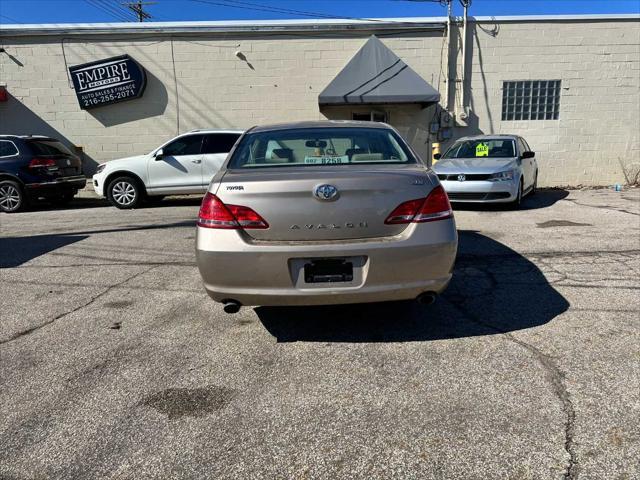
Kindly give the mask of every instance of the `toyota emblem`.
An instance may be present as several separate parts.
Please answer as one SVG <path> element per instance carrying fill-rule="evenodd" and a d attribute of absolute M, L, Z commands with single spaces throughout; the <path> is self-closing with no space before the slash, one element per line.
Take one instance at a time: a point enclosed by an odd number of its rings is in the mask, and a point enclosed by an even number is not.
<path fill-rule="evenodd" d="M 329 201 L 336 198 L 338 194 L 338 190 L 335 186 L 327 184 L 323 184 L 316 187 L 313 193 L 316 198 L 323 201 Z"/>
<path fill-rule="evenodd" d="M 466 176 L 463 174 L 461 174 L 457 176 L 457 180 L 460 182 L 464 182 L 466 180 Z"/>

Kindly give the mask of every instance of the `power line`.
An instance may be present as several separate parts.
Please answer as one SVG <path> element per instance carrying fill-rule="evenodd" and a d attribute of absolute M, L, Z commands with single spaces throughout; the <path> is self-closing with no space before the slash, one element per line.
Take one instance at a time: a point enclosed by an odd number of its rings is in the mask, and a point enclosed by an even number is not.
<path fill-rule="evenodd" d="M 131 2 L 123 3 L 123 5 L 127 7 L 137 15 L 139 22 L 143 22 L 146 19 L 151 19 L 152 17 L 150 14 L 144 11 L 144 6 L 157 4 L 154 2 L 143 2 L 142 0 L 138 0 L 135 2 Z"/>
<path fill-rule="evenodd" d="M 0 13 L 0 17 L 4 18 L 13 22 L 20 23 L 22 23 L 21 22 L 11 17 L 1 14 Z"/>
<path fill-rule="evenodd" d="M 277 7 L 237 0 L 221 0 L 217 1 L 207 0 L 189 0 L 192 2 L 234 8 L 257 11 L 262 11 L 272 13 L 277 13 L 294 14 L 300 16 L 315 18 L 338 19 L 354 20 L 374 22 L 393 23 L 406 24 L 412 22 L 400 22 L 383 19 L 377 19 L 353 17 L 329 14 L 285 8 Z M 441 0 L 426 0 L 429 1 L 435 1 L 439 2 Z"/>
<path fill-rule="evenodd" d="M 400 1 L 416 3 L 438 3 L 442 6 L 447 6 L 447 4 L 452 0 L 393 0 L 396 1 Z"/>
<path fill-rule="evenodd" d="M 113 12 L 114 14 L 126 19 L 127 21 L 131 21 L 132 17 L 130 16 L 131 12 L 125 7 L 118 3 L 113 3 L 108 0 L 96 0 L 97 2 L 102 4 L 105 8 Z"/>
<path fill-rule="evenodd" d="M 113 2 L 111 4 L 114 8 L 122 13 L 123 11 L 127 16 L 133 12 L 125 5 L 124 5 L 117 0 L 98 0 L 106 3 Z M 169 18 L 153 13 L 153 18 L 163 21 L 171 21 Z"/>
<path fill-rule="evenodd" d="M 87 4 L 97 9 L 111 17 L 117 20 L 122 21 L 130 21 L 130 19 L 125 17 L 122 15 L 113 12 L 109 10 L 96 0 L 84 0 Z"/>

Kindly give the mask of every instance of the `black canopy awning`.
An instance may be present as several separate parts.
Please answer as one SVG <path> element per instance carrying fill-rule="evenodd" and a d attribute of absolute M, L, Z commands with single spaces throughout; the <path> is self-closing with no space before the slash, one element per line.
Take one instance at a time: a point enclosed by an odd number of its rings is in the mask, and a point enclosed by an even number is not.
<path fill-rule="evenodd" d="M 430 85 L 376 37 L 372 35 L 365 44 L 326 88 L 319 94 L 319 102 L 320 106 L 354 104 L 387 104 L 410 103 L 429 104 L 440 101 L 440 93 Z"/>

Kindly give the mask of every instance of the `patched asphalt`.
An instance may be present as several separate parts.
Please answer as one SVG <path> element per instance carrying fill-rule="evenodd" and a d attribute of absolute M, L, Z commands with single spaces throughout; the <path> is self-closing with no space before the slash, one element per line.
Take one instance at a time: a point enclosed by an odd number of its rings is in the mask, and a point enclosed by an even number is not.
<path fill-rule="evenodd" d="M 526 200 L 521 211 L 479 207 L 455 209 L 461 244 L 452 285 L 434 306 L 424 307 L 411 302 L 324 307 L 246 308 L 229 317 L 204 292 L 194 260 L 194 222 L 199 203 L 198 199 L 167 199 L 156 207 L 122 212 L 92 198 L 79 198 L 64 210 L 46 207 L 13 215 L 0 214 L 0 478 L 5 479 L 287 478 L 544 479 L 640 479 L 640 189 L 617 192 L 548 190 Z"/>

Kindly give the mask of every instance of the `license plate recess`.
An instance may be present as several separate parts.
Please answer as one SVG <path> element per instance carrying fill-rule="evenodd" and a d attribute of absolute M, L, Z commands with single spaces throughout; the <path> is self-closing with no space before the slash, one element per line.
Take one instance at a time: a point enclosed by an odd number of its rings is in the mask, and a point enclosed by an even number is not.
<path fill-rule="evenodd" d="M 307 283 L 328 283 L 351 282 L 354 276 L 353 269 L 353 263 L 344 259 L 334 258 L 329 259 L 313 259 L 304 264 L 304 281 Z"/>

